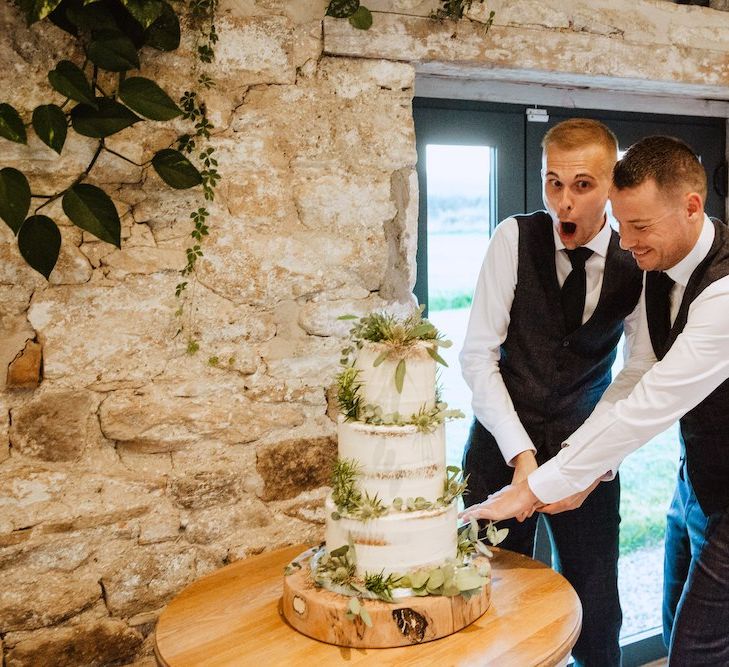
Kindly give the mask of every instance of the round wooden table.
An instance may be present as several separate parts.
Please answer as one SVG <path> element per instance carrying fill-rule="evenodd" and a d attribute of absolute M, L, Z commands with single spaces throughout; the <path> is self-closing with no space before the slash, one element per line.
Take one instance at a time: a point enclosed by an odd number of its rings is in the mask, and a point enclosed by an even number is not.
<path fill-rule="evenodd" d="M 169 603 L 157 622 L 155 652 L 158 664 L 163 667 L 239 667 L 250 664 L 256 667 L 352 665 L 396 665 L 401 666 L 446 665 L 490 665 L 524 667 L 564 665 L 580 631 L 582 612 L 578 596 L 563 577 L 537 561 L 508 551 L 494 549 L 492 601 L 488 611 L 471 625 L 454 634 L 438 640 L 406 647 L 379 649 L 350 649 L 323 643 L 299 633 L 288 625 L 279 611 L 285 565 L 308 548 L 298 545 L 233 563 L 191 584 Z"/>

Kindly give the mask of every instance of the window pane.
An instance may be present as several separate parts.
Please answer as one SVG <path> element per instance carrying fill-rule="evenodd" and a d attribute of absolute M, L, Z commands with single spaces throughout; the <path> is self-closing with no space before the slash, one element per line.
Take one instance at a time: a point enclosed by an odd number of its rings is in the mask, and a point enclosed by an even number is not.
<path fill-rule="evenodd" d="M 472 418 L 470 390 L 462 379 L 458 356 L 463 343 L 473 291 L 487 245 L 492 222 L 490 212 L 495 195 L 490 190 L 495 150 L 486 146 L 438 145 L 432 144 L 426 147 L 427 210 L 428 230 L 427 248 L 429 318 L 453 343 L 452 347 L 440 351 L 449 368 L 439 367 L 443 400 L 452 408 L 462 410 L 467 418 L 450 421 L 447 425 L 447 463 L 460 466 L 464 446 Z"/>

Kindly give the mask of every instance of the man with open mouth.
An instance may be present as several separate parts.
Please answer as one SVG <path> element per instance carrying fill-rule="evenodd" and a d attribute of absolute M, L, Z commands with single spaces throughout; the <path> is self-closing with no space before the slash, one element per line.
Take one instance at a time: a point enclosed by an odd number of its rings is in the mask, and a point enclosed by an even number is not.
<path fill-rule="evenodd" d="M 562 441 L 588 417 L 611 381 L 611 368 L 624 326 L 629 343 L 634 331 L 635 309 L 641 290 L 641 273 L 629 253 L 619 247 L 619 238 L 609 225 L 605 209 L 618 147 L 616 138 L 605 125 L 590 119 L 571 119 L 553 126 L 544 137 L 542 173 L 544 210 L 507 218 L 498 225 L 490 242 L 476 286 L 466 337 L 460 358 L 464 376 L 473 393 L 474 418 L 464 456 L 463 470 L 468 476 L 467 506 L 479 503 L 506 484 L 521 482 L 539 465 L 557 455 Z M 618 640 L 622 616 L 618 597 L 617 574 L 619 510 L 619 480 L 594 484 L 581 507 L 546 518 L 554 541 L 559 568 L 578 593 L 583 606 L 582 631 L 572 653 L 577 665 L 596 667 L 620 665 L 621 656 Z M 507 522 L 510 532 L 502 547 L 530 555 L 533 551 L 537 515 L 524 515 Z"/>

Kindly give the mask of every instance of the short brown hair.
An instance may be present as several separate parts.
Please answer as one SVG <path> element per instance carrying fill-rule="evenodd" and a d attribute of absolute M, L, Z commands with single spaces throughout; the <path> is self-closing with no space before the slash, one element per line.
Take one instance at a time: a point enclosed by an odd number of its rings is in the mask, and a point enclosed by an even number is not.
<path fill-rule="evenodd" d="M 563 149 L 570 150 L 584 147 L 585 145 L 594 144 L 604 147 L 607 153 L 617 160 L 618 144 L 617 138 L 611 130 L 601 122 L 592 119 L 582 118 L 573 118 L 561 122 L 549 129 L 542 140 L 542 147 L 545 151 L 551 144 Z"/>
<path fill-rule="evenodd" d="M 697 156 L 689 145 L 674 137 L 657 135 L 642 139 L 631 146 L 620 161 L 616 164 L 613 173 L 613 186 L 619 190 L 640 186 L 649 179 L 653 179 L 659 190 L 665 193 L 673 193 L 687 186 L 693 191 L 698 192 L 704 200 L 707 192 L 706 173 Z"/>

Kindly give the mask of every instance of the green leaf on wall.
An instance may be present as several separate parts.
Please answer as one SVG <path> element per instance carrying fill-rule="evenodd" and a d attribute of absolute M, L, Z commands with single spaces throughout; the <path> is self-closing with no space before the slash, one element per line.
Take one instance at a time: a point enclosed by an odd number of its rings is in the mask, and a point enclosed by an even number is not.
<path fill-rule="evenodd" d="M 142 27 L 146 29 L 160 17 L 163 9 L 163 3 L 159 0 L 121 0 L 121 2 L 127 10 L 132 16 Z"/>
<path fill-rule="evenodd" d="M 13 168 L 8 167 L 0 170 L 0 216 L 12 230 L 16 236 L 24 221 L 30 207 L 31 195 L 29 184 L 24 174 Z"/>
<path fill-rule="evenodd" d="M 15 108 L 6 103 L 0 103 L 0 136 L 13 142 L 27 144 L 27 136 L 23 122 Z"/>
<path fill-rule="evenodd" d="M 66 139 L 67 131 L 67 122 L 65 114 L 60 107 L 54 104 L 40 105 L 33 111 L 32 118 L 32 124 L 35 131 L 38 136 L 43 142 L 60 155 Z"/>
<path fill-rule="evenodd" d="M 191 162 L 178 151 L 171 149 L 163 149 L 155 154 L 152 160 L 152 165 L 159 175 L 167 184 L 176 189 L 185 189 L 196 186 L 202 182 L 202 178 L 199 172 Z"/>
<path fill-rule="evenodd" d="M 161 15 L 157 19 L 145 32 L 144 37 L 145 44 L 162 51 L 172 51 L 178 48 L 180 41 L 180 30 L 179 19 L 173 8 L 167 3 L 163 2 L 163 7 Z"/>
<path fill-rule="evenodd" d="M 360 6 L 355 13 L 349 16 L 348 20 L 353 27 L 363 30 L 367 30 L 372 26 L 373 18 L 370 10 L 363 6 Z"/>
<path fill-rule="evenodd" d="M 19 4 L 21 8 L 25 13 L 28 25 L 29 25 L 46 17 L 61 3 L 61 0 L 20 0 Z"/>
<path fill-rule="evenodd" d="M 91 233 L 101 240 L 111 243 L 120 249 L 120 220 L 114 204 L 108 195 L 98 187 L 88 184 L 77 184 L 68 190 L 64 196 L 62 202 L 63 211 L 75 225 Z"/>
<path fill-rule="evenodd" d="M 80 134 L 95 138 L 104 138 L 122 130 L 142 120 L 126 107 L 115 100 L 100 97 L 96 99 L 98 108 L 85 104 L 79 104 L 71 110 L 71 119 L 74 130 Z"/>
<path fill-rule="evenodd" d="M 73 100 L 85 103 L 97 109 L 97 106 L 91 86 L 82 70 L 72 62 L 67 60 L 62 60 L 57 65 L 55 69 L 50 71 L 48 75 L 48 79 L 52 87 L 61 94 Z"/>
<path fill-rule="evenodd" d="M 139 68 L 140 64 L 137 50 L 133 42 L 126 35 L 119 31 L 109 30 L 101 30 L 94 34 L 94 38 L 88 46 L 87 53 L 90 60 L 103 69 L 115 72 L 121 72 Z"/>
<path fill-rule="evenodd" d="M 18 246 L 21 254 L 28 264 L 47 279 L 55 266 L 58 258 L 61 244 L 61 235 L 59 229 L 51 218 L 41 215 L 35 215 L 25 220 L 18 234 Z"/>
<path fill-rule="evenodd" d="M 123 80 L 119 89 L 119 95 L 122 101 L 135 112 L 147 118 L 159 121 L 170 120 L 182 114 L 180 109 L 164 90 L 153 81 L 143 77 L 133 77 Z"/>

